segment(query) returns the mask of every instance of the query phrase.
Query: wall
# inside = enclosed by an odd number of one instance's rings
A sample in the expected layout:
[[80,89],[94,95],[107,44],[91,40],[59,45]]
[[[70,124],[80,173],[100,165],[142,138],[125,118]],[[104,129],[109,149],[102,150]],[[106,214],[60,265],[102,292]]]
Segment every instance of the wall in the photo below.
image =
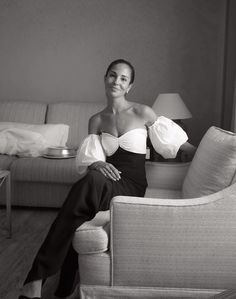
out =
[[227,130],[231,130],[232,129],[231,125],[233,113],[232,112],[234,107],[236,103],[233,103],[235,85],[236,83],[236,17],[235,19],[236,11],[236,0],[228,0],[227,7],[227,25],[226,32],[225,53],[225,57],[223,89],[222,113],[222,120],[221,127]]
[[219,124],[221,119],[222,83],[225,25],[225,0],[68,0],[0,0],[0,100],[25,99],[33,101],[53,102],[58,101],[100,101],[104,99],[103,76],[108,63],[112,60],[118,58],[124,58],[130,60],[136,67],[137,76],[134,87],[129,95],[129,99],[152,105],[157,95],[164,92],[179,92],[193,114],[193,118],[185,122],[188,127],[191,141],[196,144],[210,125]]

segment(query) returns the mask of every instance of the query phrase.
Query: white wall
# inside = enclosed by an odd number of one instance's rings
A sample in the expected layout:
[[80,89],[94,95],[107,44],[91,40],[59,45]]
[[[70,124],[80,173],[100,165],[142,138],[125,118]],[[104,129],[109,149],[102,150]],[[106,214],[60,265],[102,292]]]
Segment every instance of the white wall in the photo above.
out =
[[122,58],[130,60],[135,66],[137,75],[134,87],[128,98],[151,105],[160,92],[179,92],[195,118],[186,121],[192,141],[196,144],[208,127],[213,124],[219,124],[221,115],[222,75],[224,47],[225,13],[225,0],[64,0],[0,0],[0,100],[25,99],[33,101],[53,102],[58,101],[104,101],[103,75],[107,66],[113,59]]

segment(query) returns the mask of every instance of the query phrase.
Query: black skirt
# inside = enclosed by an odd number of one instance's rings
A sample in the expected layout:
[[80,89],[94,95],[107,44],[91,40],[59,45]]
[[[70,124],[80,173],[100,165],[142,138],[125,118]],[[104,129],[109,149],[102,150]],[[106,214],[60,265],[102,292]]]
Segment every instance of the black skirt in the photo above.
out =
[[71,245],[75,230],[82,224],[94,218],[97,212],[109,209],[111,199],[116,195],[136,196],[143,197],[147,186],[145,170],[145,155],[126,151],[121,148],[119,148],[112,156],[107,157],[107,161],[115,166],[121,173],[121,179],[117,181],[110,180],[96,170],[89,170],[85,176],[73,185],[63,205],[60,210],[47,235],[35,258],[31,269],[24,283],[41,279],[44,281],[48,277],[54,274],[61,269],[61,273],[60,280],[56,295],[60,297],[69,296],[73,290],[74,280],[77,269],[78,263],[77,253],[73,249]]

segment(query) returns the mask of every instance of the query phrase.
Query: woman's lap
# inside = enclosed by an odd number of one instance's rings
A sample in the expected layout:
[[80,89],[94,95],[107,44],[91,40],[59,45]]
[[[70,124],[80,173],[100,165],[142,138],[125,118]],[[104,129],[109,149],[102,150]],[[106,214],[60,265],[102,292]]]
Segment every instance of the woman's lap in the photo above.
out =
[[92,219],[98,211],[109,209],[110,202],[113,196],[120,195],[137,195],[134,187],[123,179],[119,181],[112,181],[96,170],[90,170],[84,177],[73,185],[64,203],[50,229],[48,234],[35,259],[31,270],[25,282],[26,283],[33,280],[45,278],[54,274],[60,269],[70,247],[74,232],[81,224]]

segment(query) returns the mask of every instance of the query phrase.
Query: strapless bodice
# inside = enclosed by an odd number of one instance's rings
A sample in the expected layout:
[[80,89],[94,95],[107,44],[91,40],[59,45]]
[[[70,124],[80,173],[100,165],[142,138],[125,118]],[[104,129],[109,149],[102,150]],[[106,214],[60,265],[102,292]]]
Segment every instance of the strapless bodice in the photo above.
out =
[[101,140],[102,146],[107,156],[110,156],[114,154],[117,150],[120,147],[125,150],[133,153],[144,154],[146,153],[146,143],[147,133],[146,129],[142,128],[136,128],[130,130],[118,137],[115,136],[105,132],[102,132],[101,136]]
[[146,145],[147,133],[149,135],[151,142],[155,150],[165,158],[174,158],[178,152],[179,148],[188,138],[183,129],[171,120],[161,116],[148,128],[148,133],[146,128],[136,128],[130,130],[118,137],[114,136],[109,133],[103,132],[100,134],[89,134],[81,143],[76,156],[76,166],[79,173],[85,172],[85,167],[97,161],[106,161],[106,158],[112,156],[120,149],[133,154],[139,154],[144,155],[146,152]]

